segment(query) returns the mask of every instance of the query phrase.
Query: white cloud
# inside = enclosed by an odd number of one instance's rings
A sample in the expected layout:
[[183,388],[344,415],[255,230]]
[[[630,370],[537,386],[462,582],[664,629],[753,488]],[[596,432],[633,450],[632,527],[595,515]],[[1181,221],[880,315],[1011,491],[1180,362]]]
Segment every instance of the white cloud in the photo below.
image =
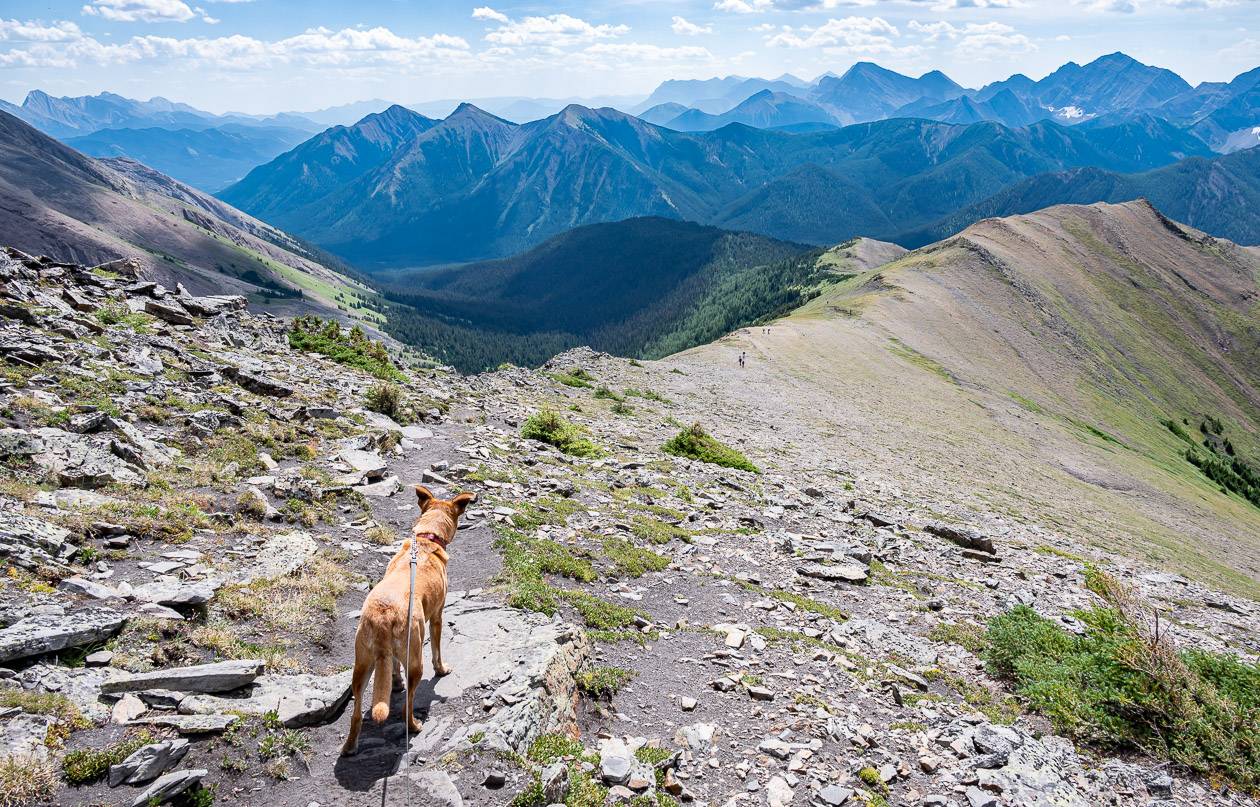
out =
[[830,11],[838,8],[855,7],[869,7],[877,4],[877,0],[820,0],[816,3],[800,10],[809,11]]
[[744,14],[758,13],[772,9],[774,5],[773,0],[716,0],[713,6],[714,10],[731,13]]
[[932,6],[932,10],[941,11],[970,8],[985,9],[1009,9],[1022,7],[1024,4],[1018,0],[940,0]]
[[620,36],[630,30],[627,25],[594,24],[564,13],[545,16],[535,16],[503,22],[496,28],[485,35],[485,40],[495,45],[505,47],[535,46],[547,48],[561,48]]
[[75,23],[67,21],[59,21],[47,26],[40,21],[30,21],[8,20],[0,18],[0,41],[31,42],[65,42],[74,40],[82,37],[82,33]]
[[472,15],[472,19],[478,19],[494,21],[502,23],[507,23],[511,20],[507,15],[492,8],[488,7],[478,7],[473,10]]
[[956,52],[958,56],[973,59],[987,58],[999,53],[1026,52],[1036,50],[1036,45],[1026,36],[1017,32],[1012,26],[997,22],[973,23],[957,26],[945,21],[925,23],[910,21],[908,28],[923,35],[925,42],[935,42],[946,40],[957,42]]
[[776,25],[769,23],[762,23],[748,28],[749,31],[757,33],[767,33],[776,30]]
[[707,48],[695,46],[665,47],[642,43],[598,43],[584,49],[579,53],[601,61],[605,67],[614,67],[619,62],[638,64],[645,62],[658,62],[673,63],[703,61],[708,61],[714,58],[712,54]]
[[[265,41],[242,35],[207,38],[180,38],[148,35],[133,37],[122,44],[104,43],[73,28],[75,38],[34,40],[26,47],[0,52],[0,65],[28,67],[75,67],[82,63],[108,64],[182,61],[235,70],[287,64],[319,66],[415,65],[420,64],[462,63],[471,61],[470,46],[463,38],[444,34],[416,37],[401,36],[384,27],[368,29],[309,29],[301,34],[274,41]],[[19,29],[1,20],[0,40],[12,40],[11,31]]]
[[1134,13],[1138,7],[1136,0],[1089,0],[1084,4],[1091,10],[1100,12],[1123,13]]
[[200,16],[182,0],[92,0],[89,4],[82,7],[82,14],[90,16],[98,16],[111,22],[186,22]]
[[690,36],[713,33],[713,26],[702,26],[691,22],[680,16],[672,16],[671,30],[676,34]]
[[899,36],[899,30],[881,17],[872,18],[851,16],[841,19],[830,19],[819,27],[802,26],[794,29],[785,25],[781,32],[768,38],[764,44],[773,47],[802,48],[835,48],[837,53],[862,54],[871,55],[897,52],[892,38]]

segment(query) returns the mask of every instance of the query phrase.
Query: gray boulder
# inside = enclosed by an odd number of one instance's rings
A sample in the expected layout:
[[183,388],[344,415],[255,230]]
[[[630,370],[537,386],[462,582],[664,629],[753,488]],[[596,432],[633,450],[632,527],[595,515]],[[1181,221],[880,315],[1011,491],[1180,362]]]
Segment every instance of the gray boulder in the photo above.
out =
[[206,769],[190,769],[166,774],[155,781],[132,801],[132,807],[151,807],[165,803],[180,794],[198,784],[208,772]]
[[233,660],[122,676],[106,682],[102,686],[102,692],[109,694],[152,689],[161,689],[194,693],[210,693],[231,691],[251,684],[262,674],[265,664],[260,660]]
[[144,303],[144,311],[149,314],[171,324],[178,325],[193,325],[197,320],[181,305],[173,299],[147,299]]
[[137,785],[152,781],[179,763],[186,754],[190,745],[187,739],[177,738],[143,746],[121,762],[110,767],[108,775],[108,783],[111,788],[124,784]]
[[60,527],[15,511],[0,511],[0,558],[13,565],[28,569],[34,569],[41,565],[57,567],[63,566],[65,561],[74,554],[76,548],[68,542],[70,532]]
[[102,436],[76,434],[49,427],[32,430],[7,429],[0,431],[0,456],[24,456],[67,487],[98,487],[113,483],[139,486],[145,482],[140,469],[125,461],[120,455],[127,453],[118,441]]
[[0,630],[0,663],[52,653],[65,649],[103,641],[121,629],[127,620],[126,616],[113,610],[105,608],[93,608],[66,614],[49,613],[32,615]]

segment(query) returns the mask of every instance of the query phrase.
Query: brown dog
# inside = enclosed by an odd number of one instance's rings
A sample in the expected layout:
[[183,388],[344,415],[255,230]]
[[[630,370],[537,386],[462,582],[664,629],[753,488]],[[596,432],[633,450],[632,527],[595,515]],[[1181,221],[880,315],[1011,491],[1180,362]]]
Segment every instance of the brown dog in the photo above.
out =
[[[376,724],[388,719],[394,666],[401,661],[408,674],[406,714],[410,732],[418,732],[422,727],[413,714],[415,691],[423,672],[422,653],[426,621],[429,627],[434,672],[440,677],[452,671],[442,660],[441,648],[442,616],[447,590],[447,547],[455,537],[459,517],[476,497],[471,493],[461,493],[449,501],[438,499],[426,488],[416,485],[421,514],[413,527],[413,534],[391,560],[383,577],[366,598],[356,634],[352,689],[354,704],[349,734],[342,749],[343,756],[355,753],[362,722],[362,699],[369,674],[374,678],[371,715]],[[413,542],[417,546],[418,558],[412,602],[412,625],[407,626],[408,595],[411,584],[410,555]],[[410,659],[406,659],[407,630],[410,630]]]

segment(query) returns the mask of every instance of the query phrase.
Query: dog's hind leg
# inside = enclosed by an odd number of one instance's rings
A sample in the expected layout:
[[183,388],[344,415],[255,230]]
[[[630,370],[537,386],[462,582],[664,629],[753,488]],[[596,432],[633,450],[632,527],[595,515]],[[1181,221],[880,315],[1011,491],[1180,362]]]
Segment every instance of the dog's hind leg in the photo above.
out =
[[423,671],[423,656],[424,622],[422,617],[413,622],[414,627],[411,639],[410,652],[411,657],[408,663],[408,685],[406,709],[406,717],[409,722],[409,730],[414,733],[418,733],[423,725],[414,717],[414,701],[417,687],[422,677]]
[[435,675],[442,676],[450,674],[453,670],[450,666],[444,663],[442,655],[442,637],[443,617],[440,609],[429,621],[429,630],[431,649],[431,656]]
[[358,740],[362,722],[363,704],[362,700],[372,665],[370,657],[365,653],[356,652],[354,668],[353,669],[351,690],[353,698],[350,731],[341,751],[342,756],[347,756],[356,753]]

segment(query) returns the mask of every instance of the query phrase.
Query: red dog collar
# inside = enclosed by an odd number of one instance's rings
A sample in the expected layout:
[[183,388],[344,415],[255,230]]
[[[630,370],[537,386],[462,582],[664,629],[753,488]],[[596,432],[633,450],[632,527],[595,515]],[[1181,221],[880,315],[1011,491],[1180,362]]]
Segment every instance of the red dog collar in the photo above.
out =
[[449,540],[445,540],[440,536],[434,533],[427,532],[425,533],[419,533],[414,536],[418,540],[426,540],[436,544],[436,545],[445,550],[449,544]]

